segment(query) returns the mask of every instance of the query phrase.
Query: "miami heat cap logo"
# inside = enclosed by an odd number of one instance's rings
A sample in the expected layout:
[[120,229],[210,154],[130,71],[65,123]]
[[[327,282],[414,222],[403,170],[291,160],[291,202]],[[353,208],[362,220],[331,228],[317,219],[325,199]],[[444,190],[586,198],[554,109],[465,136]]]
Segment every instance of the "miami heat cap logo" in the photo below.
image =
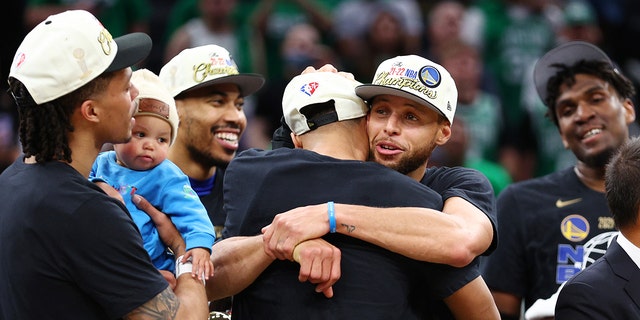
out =
[[312,82],[304,84],[301,86],[300,91],[309,96],[312,96],[313,94],[319,86],[318,82]]
[[573,242],[578,242],[583,240],[588,237],[590,229],[589,222],[583,217],[579,215],[570,215],[564,218],[560,226],[562,234],[565,238]]

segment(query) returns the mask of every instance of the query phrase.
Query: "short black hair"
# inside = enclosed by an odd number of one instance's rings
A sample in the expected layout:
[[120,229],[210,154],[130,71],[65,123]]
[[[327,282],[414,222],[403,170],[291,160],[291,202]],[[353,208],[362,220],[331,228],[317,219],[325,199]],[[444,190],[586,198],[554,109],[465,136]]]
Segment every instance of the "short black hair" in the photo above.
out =
[[545,101],[543,101],[548,108],[547,115],[558,127],[558,120],[555,111],[555,105],[560,93],[560,86],[565,85],[572,86],[575,82],[575,76],[578,74],[585,74],[597,77],[611,84],[619,96],[623,99],[633,99],[635,95],[635,88],[632,82],[628,78],[623,75],[608,62],[597,60],[581,60],[570,66],[562,64],[555,64],[551,65],[559,70],[550,78],[547,83],[547,96]]
[[74,130],[70,120],[72,114],[82,103],[98,92],[104,91],[115,73],[107,71],[83,86],[55,100],[38,105],[22,82],[13,77],[9,78],[10,91],[17,105],[19,121],[19,135],[25,157],[35,156],[36,162],[41,163],[49,161],[62,160],[70,163],[72,159],[71,150],[68,144],[68,133]]

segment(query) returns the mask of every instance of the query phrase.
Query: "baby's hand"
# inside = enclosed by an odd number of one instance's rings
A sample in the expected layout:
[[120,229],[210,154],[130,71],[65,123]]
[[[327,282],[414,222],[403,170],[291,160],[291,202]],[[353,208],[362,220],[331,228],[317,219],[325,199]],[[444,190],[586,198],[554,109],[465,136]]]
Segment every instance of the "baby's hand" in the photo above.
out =
[[185,260],[191,257],[192,259],[192,277],[196,278],[196,277],[200,280],[208,280],[210,276],[213,276],[214,271],[214,267],[211,261],[210,256],[210,252],[203,248],[194,248],[187,251],[184,257]]

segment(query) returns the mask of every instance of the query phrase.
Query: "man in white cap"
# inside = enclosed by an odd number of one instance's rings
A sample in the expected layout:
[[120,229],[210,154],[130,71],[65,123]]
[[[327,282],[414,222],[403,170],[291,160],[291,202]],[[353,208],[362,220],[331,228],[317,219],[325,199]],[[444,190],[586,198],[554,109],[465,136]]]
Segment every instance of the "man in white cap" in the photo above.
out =
[[[441,197],[432,190],[404,175],[373,162],[366,162],[369,152],[366,128],[366,115],[369,108],[355,93],[354,89],[359,83],[335,73],[319,72],[296,76],[286,88],[283,99],[284,119],[293,132],[292,139],[296,149],[282,148],[269,151],[247,150],[230,162],[225,179],[225,206],[228,216],[223,235],[224,239],[213,247],[213,258],[216,270],[207,291],[214,296],[233,295],[233,318],[244,319],[266,314],[277,319],[366,319],[373,318],[396,319],[420,319],[433,311],[424,308],[426,299],[448,299],[455,315],[469,319],[497,319],[497,310],[476,268],[464,269],[412,260],[378,246],[346,236],[345,225],[338,225],[336,202],[383,207],[410,206],[441,209]],[[298,243],[291,259],[277,259],[265,253],[261,229],[270,223],[276,214],[310,203],[323,203],[323,220],[318,222],[327,228],[327,235]],[[458,296],[461,287],[467,288]]]
[[[444,200],[443,215],[429,210],[366,208],[359,206],[339,205],[338,220],[345,219],[341,224],[366,226],[361,233],[349,233],[354,237],[383,246],[392,251],[414,259],[457,266],[466,266],[480,255],[492,252],[496,248],[494,200],[492,187],[486,178],[476,170],[461,167],[451,168],[427,168],[427,162],[434,148],[447,142],[450,137],[457,99],[457,91],[453,79],[443,67],[427,59],[415,55],[394,57],[383,62],[378,68],[372,84],[364,84],[356,88],[356,94],[367,101],[373,111],[368,118],[368,131],[370,143],[370,159],[407,175],[440,193]],[[304,228],[305,225],[316,225],[323,210],[319,205],[296,209],[297,214],[284,214],[277,217],[265,233],[268,242],[267,251],[280,259],[290,257],[294,246],[301,241],[322,235],[327,232],[326,228]],[[283,141],[289,129],[284,125],[274,135],[274,139]],[[395,215],[395,219],[383,225],[375,223],[391,214]]]
[[[438,192],[444,199],[443,214],[423,208],[379,208],[336,204],[336,218],[340,227],[337,231],[380,246],[413,259],[457,266],[468,266],[479,269],[477,256],[491,253],[496,248],[494,200],[493,191],[486,177],[476,170],[461,167],[449,168],[427,168],[427,162],[434,148],[447,142],[450,136],[457,100],[457,90],[454,82],[447,70],[430,60],[414,55],[396,57],[383,61],[378,68],[371,84],[366,84],[356,87],[356,93],[366,100],[371,108],[367,124],[370,147],[370,159],[405,174]],[[323,220],[323,208],[319,205],[303,207],[278,216],[265,232],[267,252],[282,260],[291,256],[294,246],[303,240],[321,236],[327,232],[325,225],[319,222]],[[351,231],[351,226],[357,226],[356,231]],[[447,313],[446,309],[440,308],[442,312]]]
[[[239,73],[236,63],[227,49],[217,45],[205,45],[183,50],[162,67],[159,76],[171,94],[175,99],[180,120],[178,135],[169,152],[169,159],[177,165],[189,178],[191,185],[206,208],[219,240],[227,216],[223,208],[223,189],[224,170],[238,150],[240,139],[247,125],[247,120],[244,110],[245,98],[259,90],[266,80],[260,75],[256,74]],[[226,312],[230,307],[230,300],[211,303],[211,310]]]
[[265,81],[262,76],[255,74],[240,74],[234,60],[225,48],[215,45],[205,45],[184,50],[174,57],[161,69],[159,76],[171,94],[175,99],[180,120],[178,135],[169,152],[169,157],[190,179],[192,186],[201,199],[207,210],[219,237],[226,218],[222,205],[222,189],[224,169],[235,155],[238,149],[241,136],[247,124],[247,120],[243,108],[245,98],[259,90]]
[[[137,90],[130,82],[132,71],[130,67],[146,57],[151,49],[151,39],[145,34],[130,34],[114,39],[96,18],[86,11],[67,11],[49,17],[27,34],[17,51],[9,75],[10,91],[17,103],[20,120],[20,136],[24,152],[0,177],[1,225],[0,273],[4,279],[0,291],[0,317],[4,319],[33,319],[54,317],[69,319],[148,319],[162,314],[166,318],[203,319],[208,312],[203,282],[189,276],[179,275],[174,291],[153,265],[143,246],[140,234],[122,202],[110,197],[87,179],[93,162],[105,143],[121,143],[130,140]],[[178,268],[187,270],[191,264],[178,262]]]

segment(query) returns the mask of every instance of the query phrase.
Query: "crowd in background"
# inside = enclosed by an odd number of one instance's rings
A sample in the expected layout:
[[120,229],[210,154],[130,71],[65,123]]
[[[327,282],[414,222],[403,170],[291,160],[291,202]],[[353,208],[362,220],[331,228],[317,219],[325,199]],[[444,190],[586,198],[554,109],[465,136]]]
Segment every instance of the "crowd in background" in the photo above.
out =
[[[487,175],[497,193],[509,183],[543,175],[575,163],[574,154],[564,149],[556,128],[545,116],[546,109],[535,92],[531,73],[535,61],[552,47],[569,40],[583,40],[601,47],[636,84],[640,84],[640,48],[634,41],[640,34],[640,2],[629,0],[604,1],[590,0],[450,0],[439,1],[387,0],[80,0],[21,0],[4,4],[3,19],[10,27],[3,34],[0,62],[0,76],[5,80],[14,53],[24,34],[50,14],[72,8],[81,8],[93,12],[116,37],[127,32],[144,31],[154,40],[153,53],[140,65],[158,74],[161,66],[183,49],[209,43],[221,45],[230,51],[242,72],[263,74],[267,80],[264,87],[246,101],[245,109],[249,122],[242,141],[242,148],[256,147],[268,150],[272,132],[280,124],[282,95],[289,80],[310,65],[317,67],[330,63],[343,70],[353,73],[356,79],[364,83],[371,83],[376,66],[382,61],[396,55],[417,54],[441,64],[451,72],[460,93],[452,140],[433,155],[430,165],[462,165],[476,168]],[[20,151],[15,106],[7,92],[7,83],[3,80],[0,101],[0,170],[11,163]]]

